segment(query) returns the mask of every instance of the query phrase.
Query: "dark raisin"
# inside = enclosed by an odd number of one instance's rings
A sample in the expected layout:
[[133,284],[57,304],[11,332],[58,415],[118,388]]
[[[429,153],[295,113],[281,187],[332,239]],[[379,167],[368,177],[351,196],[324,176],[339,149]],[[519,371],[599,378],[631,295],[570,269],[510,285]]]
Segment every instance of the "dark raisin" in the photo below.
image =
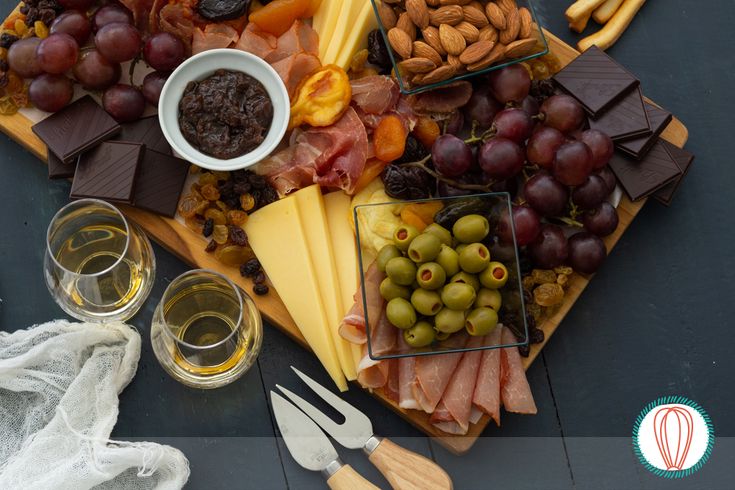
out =
[[530,343],[534,344],[541,343],[543,342],[545,338],[545,334],[544,333],[541,329],[535,328],[529,330],[529,339]]
[[278,196],[277,191],[272,187],[268,186],[261,190],[260,197],[257,203],[257,209],[272,203],[278,200]]
[[251,191],[252,187],[250,183],[246,181],[244,182],[235,182],[232,188],[233,192],[234,192],[240,195],[249,193]]
[[412,135],[409,135],[406,140],[405,149],[403,155],[398,159],[393,162],[399,164],[404,163],[420,161],[429,154],[429,150]]
[[0,59],[0,71],[1,71],[5,72],[9,70],[9,65],[7,61],[2,59]]
[[534,97],[541,103],[547,98],[555,94],[556,89],[553,83],[550,79],[545,79],[543,80],[533,80],[531,84],[530,93]]
[[261,265],[257,258],[254,258],[249,260],[240,266],[240,272],[243,277],[253,277],[259,273],[261,268]]
[[214,223],[212,218],[208,218],[204,223],[202,233],[204,237],[210,237],[213,231]]
[[42,21],[45,25],[50,26],[53,22],[56,17],[56,12],[51,9],[39,9],[39,18],[38,20]]
[[208,253],[214,252],[217,247],[218,244],[213,240],[210,240],[204,250]]
[[[531,314],[527,314],[526,317],[527,327],[528,325],[529,330],[536,329],[537,327],[535,318]],[[524,297],[525,295],[525,289],[524,291]]]
[[235,245],[244,246],[248,246],[248,241],[247,236],[244,230],[238,226],[230,225],[229,228],[229,238]]
[[255,284],[253,287],[253,292],[257,295],[264,295],[268,293],[269,289],[269,287],[265,284]]
[[384,39],[380,31],[376,29],[372,31],[368,34],[368,62],[381,68],[388,70],[392,67],[392,64],[388,49]]
[[386,193],[391,197],[399,199],[419,199],[431,197],[430,191],[434,186],[434,179],[421,168],[396,165],[392,164],[387,166],[382,175]]
[[9,81],[8,74],[5,72],[0,72],[0,88],[2,88],[6,87]]
[[0,37],[0,47],[7,49],[15,42],[19,39],[18,36],[13,35],[8,33],[3,33]]
[[262,270],[257,273],[253,279],[254,283],[259,284],[265,283],[266,278],[265,274]]
[[523,357],[528,357],[530,353],[530,346],[528,345],[519,345],[518,348],[519,354]]

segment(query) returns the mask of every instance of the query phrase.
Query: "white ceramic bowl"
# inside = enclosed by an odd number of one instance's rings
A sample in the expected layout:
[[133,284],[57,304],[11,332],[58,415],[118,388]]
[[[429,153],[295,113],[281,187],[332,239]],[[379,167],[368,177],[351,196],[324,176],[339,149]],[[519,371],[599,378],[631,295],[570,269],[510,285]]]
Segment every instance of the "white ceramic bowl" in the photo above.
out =
[[[193,56],[182,63],[168,78],[161,92],[158,108],[158,117],[163,134],[175,153],[182,158],[201,167],[212,170],[230,171],[250,167],[267,157],[278,145],[286,132],[290,116],[290,102],[287,90],[279,75],[268,63],[254,55],[237,49],[224,48],[205,51]],[[226,69],[243,72],[253,77],[262,83],[272,101],[273,115],[271,126],[263,142],[251,152],[232,159],[219,159],[199,151],[184,138],[179,125],[179,104],[187,84],[191,81],[204,79],[219,69]]]

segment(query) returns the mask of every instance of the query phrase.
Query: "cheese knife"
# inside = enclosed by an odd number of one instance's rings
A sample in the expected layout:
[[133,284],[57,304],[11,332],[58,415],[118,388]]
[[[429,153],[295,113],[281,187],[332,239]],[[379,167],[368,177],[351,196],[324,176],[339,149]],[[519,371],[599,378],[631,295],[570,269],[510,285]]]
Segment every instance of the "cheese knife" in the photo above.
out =
[[364,478],[349,465],[342,463],[334,447],[322,431],[310,418],[288,401],[278,394],[270,391],[271,401],[277,424],[286,445],[293,458],[304,468],[313,471],[321,471],[326,480],[329,487],[333,490],[378,490],[380,489]]
[[385,477],[395,490],[452,489],[452,481],[446,472],[434,462],[427,458],[397,445],[388,439],[375,436],[369,417],[291,365],[297,375],[316,393],[345,417],[343,424],[337,424],[329,417],[304,399],[280,385],[275,386],[288,398],[340,444],[351,449],[362,449],[372,463]]

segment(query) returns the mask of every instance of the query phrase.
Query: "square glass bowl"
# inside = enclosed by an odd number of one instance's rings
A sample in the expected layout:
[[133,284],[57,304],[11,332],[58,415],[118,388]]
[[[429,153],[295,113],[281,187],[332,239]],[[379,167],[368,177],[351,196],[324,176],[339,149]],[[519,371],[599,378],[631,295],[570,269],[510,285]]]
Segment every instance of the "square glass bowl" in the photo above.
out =
[[[530,52],[519,57],[502,60],[486,68],[470,72],[460,73],[446,80],[424,85],[414,84],[399,70],[398,65],[401,60],[392,48],[388,38],[388,29],[383,24],[379,15],[378,5],[382,0],[371,0],[379,28],[388,51],[393,67],[393,71],[398,81],[401,92],[405,94],[414,94],[442,87],[458,80],[462,80],[499,69],[509,65],[533,59],[544,55],[549,52],[548,44],[538,20],[533,4],[530,0],[515,0],[518,8],[525,7],[530,11],[532,20],[531,37],[536,38],[536,44]],[[421,30],[417,29],[416,41],[422,40]],[[393,6],[395,2],[386,3]],[[482,5],[488,3],[483,0]]]
[[[375,360],[404,357],[431,355],[525,345],[528,341],[528,330],[518,254],[513,230],[513,246],[501,246],[496,243],[497,225],[502,213],[511,213],[511,198],[508,193],[500,192],[453,197],[373,203],[356,206],[353,212],[357,240],[362,297],[366,326],[369,356]],[[403,223],[400,217],[404,207],[413,203],[435,203],[443,208],[435,215],[435,220],[451,231],[451,226],[459,217],[469,214],[480,214],[486,217],[490,225],[488,237],[483,241],[490,251],[492,261],[502,262],[508,272],[508,280],[500,290],[502,302],[499,314],[500,322],[509,327],[518,339],[516,343],[491,343],[487,337],[481,345],[465,346],[469,337],[463,329],[442,341],[436,340],[429,346],[418,348],[410,347],[400,337],[403,331],[389,324],[390,328],[396,328],[396,342],[375,339],[375,326],[380,319],[370,315],[367,290],[372,285],[366,283],[366,275],[370,263],[377,257],[377,253],[385,244],[392,243],[393,230]],[[381,316],[386,303],[381,296]],[[377,286],[372,283],[373,292]]]

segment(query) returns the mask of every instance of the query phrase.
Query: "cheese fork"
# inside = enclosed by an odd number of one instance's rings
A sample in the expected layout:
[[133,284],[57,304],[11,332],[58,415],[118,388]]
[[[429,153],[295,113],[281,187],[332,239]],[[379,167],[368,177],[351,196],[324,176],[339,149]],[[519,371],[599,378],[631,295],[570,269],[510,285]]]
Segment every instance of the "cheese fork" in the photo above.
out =
[[289,390],[277,384],[276,387],[293,403],[297,406],[340,444],[351,449],[362,449],[370,461],[385,477],[394,490],[452,489],[452,481],[446,472],[434,462],[427,458],[397,445],[388,439],[375,436],[369,418],[361,412],[291,365],[295,373],[317,394],[345,417],[345,421],[341,424],[336,423],[313,405]]

